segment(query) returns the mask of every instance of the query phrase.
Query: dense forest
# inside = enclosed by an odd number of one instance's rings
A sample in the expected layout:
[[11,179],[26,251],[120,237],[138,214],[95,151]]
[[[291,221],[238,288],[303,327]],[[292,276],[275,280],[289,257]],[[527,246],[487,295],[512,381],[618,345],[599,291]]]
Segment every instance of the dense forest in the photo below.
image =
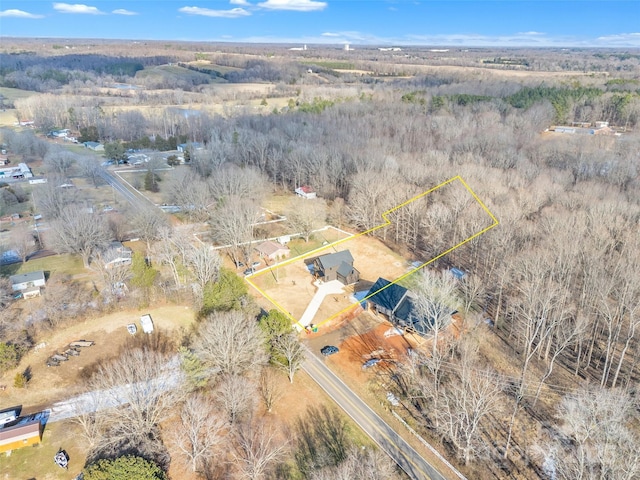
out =
[[[0,85],[50,93],[14,101],[21,117],[32,119],[43,132],[55,128],[92,129],[96,140],[129,148],[171,149],[179,142],[200,142],[204,148],[189,151],[190,171],[160,188],[168,203],[182,206],[192,220],[221,224],[231,207],[220,198],[231,198],[233,172],[244,172],[243,193],[251,189],[249,181],[265,190],[290,190],[309,183],[328,204],[328,221],[362,231],[378,225],[383,212],[445,180],[460,175],[498,218],[500,225],[434,263],[433,268],[459,267],[469,273],[457,293],[467,306],[467,335],[434,343],[438,346],[390,376],[422,431],[443,445],[470,478],[588,478],[631,479],[640,477],[640,457],[635,446],[640,440],[637,388],[640,377],[640,134],[640,55],[602,51],[560,51],[466,52],[447,64],[457,67],[486,65],[485,73],[453,69],[419,73],[422,67],[445,65],[437,55],[408,50],[393,60],[378,50],[361,51],[348,58],[350,70],[376,71],[378,75],[344,73],[331,62],[344,62],[344,52],[325,53],[322,59],[297,58],[287,50],[270,59],[257,49],[249,60],[224,51],[205,55],[213,63],[239,69],[228,73],[202,66],[185,68],[208,78],[183,90],[194,105],[210,103],[215,81],[275,83],[272,95],[289,99],[286,107],[216,116],[203,110],[186,117],[173,101],[152,116],[141,107],[154,97],[158,104],[177,95],[174,91],[144,91],[130,98],[70,94],[71,88],[115,81],[142,84],[135,73],[168,61],[192,62],[193,51],[146,57],[52,56],[43,61],[39,54],[3,53]],[[456,225],[475,226],[481,221],[470,205],[443,198],[438,208],[404,210],[393,228],[372,233],[406,256],[426,261],[457,235]],[[547,131],[552,125],[606,121],[618,135],[565,135]],[[2,136],[12,150],[35,158],[45,155],[33,134],[5,131]],[[596,73],[571,77],[540,74],[565,70]],[[520,76],[492,75],[500,67],[519,70]],[[132,107],[115,115],[109,109],[116,104]]]

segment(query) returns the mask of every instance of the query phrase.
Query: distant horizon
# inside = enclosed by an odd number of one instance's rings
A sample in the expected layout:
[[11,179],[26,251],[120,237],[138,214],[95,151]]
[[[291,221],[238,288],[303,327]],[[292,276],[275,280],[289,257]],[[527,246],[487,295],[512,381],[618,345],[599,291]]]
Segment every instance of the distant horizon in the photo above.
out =
[[477,1],[463,0],[437,1],[403,0],[165,0],[153,2],[142,0],[93,0],[86,4],[54,2],[42,0],[4,0],[0,16],[1,37],[123,40],[134,41],[173,41],[244,44],[329,45],[473,48],[640,48],[640,8],[636,0],[591,1],[587,0],[481,0]]
[[86,41],[99,42],[110,42],[114,43],[123,42],[145,43],[150,42],[156,43],[167,42],[190,44],[215,44],[242,46],[278,46],[292,48],[307,46],[307,52],[313,48],[332,48],[343,50],[345,45],[350,45],[350,51],[360,49],[397,48],[408,49],[468,50],[481,50],[485,49],[500,50],[621,50],[621,49],[640,52],[640,46],[636,47],[578,46],[568,47],[559,45],[555,46],[532,46],[524,45],[520,46],[486,45],[481,46],[467,45],[421,44],[369,44],[347,43],[294,43],[273,41],[269,42],[246,42],[240,41],[206,40],[160,39],[126,38],[73,37],[51,37],[34,37],[8,36],[0,35],[0,40],[66,41],[73,42],[82,42]]

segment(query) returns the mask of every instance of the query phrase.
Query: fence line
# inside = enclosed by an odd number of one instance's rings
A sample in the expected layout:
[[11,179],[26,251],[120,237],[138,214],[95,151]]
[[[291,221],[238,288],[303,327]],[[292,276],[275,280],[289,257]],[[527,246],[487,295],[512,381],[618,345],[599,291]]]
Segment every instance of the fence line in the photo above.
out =
[[461,480],[467,480],[465,476],[460,472],[452,465],[430,444],[419,435],[399,414],[392,410],[393,416],[398,420],[426,447],[441,461]]

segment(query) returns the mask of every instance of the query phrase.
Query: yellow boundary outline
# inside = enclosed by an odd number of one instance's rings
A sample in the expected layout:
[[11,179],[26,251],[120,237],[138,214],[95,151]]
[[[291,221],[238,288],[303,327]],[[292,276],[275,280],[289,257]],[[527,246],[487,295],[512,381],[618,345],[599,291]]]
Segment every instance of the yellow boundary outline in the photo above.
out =
[[251,281],[251,278],[261,276],[283,266],[299,261],[340,244],[354,239],[360,236],[368,234],[393,224],[387,217],[392,213],[421,198],[457,180],[461,183],[493,221],[493,223],[431,259],[397,278],[379,290],[368,295],[364,298],[332,315],[314,326],[320,326],[353,308],[355,306],[430,264],[500,224],[497,219],[464,180],[458,175],[400,204],[393,208],[382,213],[383,223],[361,233],[352,235],[298,256],[275,265],[249,276],[244,279],[264,297],[302,329],[305,328],[292,315],[268,294]]

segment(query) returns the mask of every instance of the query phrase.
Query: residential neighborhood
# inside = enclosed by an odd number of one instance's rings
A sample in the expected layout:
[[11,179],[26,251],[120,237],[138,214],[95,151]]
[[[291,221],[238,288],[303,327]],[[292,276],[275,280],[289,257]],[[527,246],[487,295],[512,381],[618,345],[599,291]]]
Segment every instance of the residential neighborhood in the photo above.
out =
[[[418,45],[328,26],[305,39],[260,43],[268,34],[256,29],[248,43],[233,34],[233,28],[270,23],[270,36],[317,14],[319,24],[354,5],[286,0],[224,6],[117,5],[25,4],[7,0],[2,29],[43,25],[42,37],[2,36],[0,80],[0,479],[231,480],[402,480],[639,479],[640,415],[636,406],[640,286],[639,183],[640,65],[631,32],[611,40],[604,29],[590,45],[531,30],[544,17],[518,16],[525,25],[488,42],[457,36],[453,46],[438,37],[411,36]],[[76,38],[73,33],[109,22],[145,30],[151,11],[173,21],[171,36],[189,37],[201,24],[226,41],[144,39]],[[410,9],[429,24],[424,4],[402,3],[383,7],[389,20]],[[610,24],[621,6],[593,3],[572,10],[600,9],[598,29]],[[53,20],[70,22],[70,33],[45,39]],[[512,6],[488,6],[499,24]],[[486,6],[468,5],[480,17]],[[383,5],[370,4],[363,18]]]

